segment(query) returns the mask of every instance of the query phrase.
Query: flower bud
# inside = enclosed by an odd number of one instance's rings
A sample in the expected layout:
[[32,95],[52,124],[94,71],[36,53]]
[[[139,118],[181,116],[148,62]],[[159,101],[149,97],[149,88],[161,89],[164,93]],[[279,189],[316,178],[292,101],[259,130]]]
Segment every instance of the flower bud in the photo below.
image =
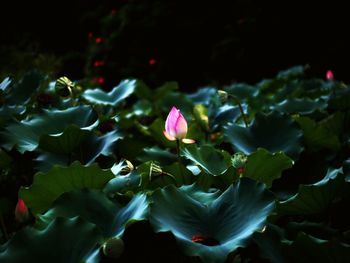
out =
[[167,117],[165,124],[165,130],[169,137],[173,138],[172,140],[185,138],[187,133],[188,128],[187,126],[187,122],[184,117],[181,113],[180,110],[173,106]]
[[222,102],[226,102],[228,98],[228,93],[226,91],[222,90],[218,90],[218,94],[221,101]]
[[108,239],[104,245],[103,246],[103,254],[110,258],[117,259],[121,256],[124,251],[124,243],[122,239],[117,237],[113,237],[109,239]]
[[332,71],[331,70],[327,70],[326,75],[326,79],[329,80],[333,80],[334,79],[334,75]]
[[27,207],[23,200],[24,199],[18,199],[18,201],[15,210],[15,218],[17,221],[22,223],[28,220],[29,216],[29,212]]
[[196,142],[194,140],[185,138],[186,137],[188,128],[186,119],[184,117],[181,113],[180,110],[173,106],[167,117],[165,124],[165,131],[163,131],[164,134],[167,139],[171,141],[180,140],[181,140],[185,143],[192,143]]

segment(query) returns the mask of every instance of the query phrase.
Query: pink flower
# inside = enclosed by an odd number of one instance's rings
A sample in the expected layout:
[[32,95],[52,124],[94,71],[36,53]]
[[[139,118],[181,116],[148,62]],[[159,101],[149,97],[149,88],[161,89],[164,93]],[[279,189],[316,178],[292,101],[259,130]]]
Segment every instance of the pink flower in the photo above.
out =
[[29,216],[29,212],[27,207],[24,201],[22,201],[24,200],[19,198],[15,209],[15,217],[17,221],[22,222],[28,221],[27,220]]
[[334,79],[334,75],[332,71],[331,70],[327,70],[326,75],[326,79],[329,80],[333,80]]
[[165,131],[163,131],[164,134],[167,139],[171,141],[180,140],[181,140],[185,143],[194,143],[195,141],[191,139],[186,139],[187,132],[188,128],[186,119],[184,117],[181,113],[180,110],[173,106],[167,117],[165,124]]

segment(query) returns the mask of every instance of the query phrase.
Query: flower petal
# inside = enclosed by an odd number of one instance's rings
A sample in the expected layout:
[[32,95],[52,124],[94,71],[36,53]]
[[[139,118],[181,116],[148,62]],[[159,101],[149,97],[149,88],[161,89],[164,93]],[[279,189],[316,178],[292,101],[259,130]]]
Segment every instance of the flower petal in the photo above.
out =
[[171,141],[175,141],[176,139],[176,138],[171,136],[165,131],[163,131],[164,136],[169,140]]
[[182,139],[182,142],[186,144],[191,144],[196,143],[196,141],[192,139],[191,139],[186,138]]
[[187,131],[188,129],[187,122],[184,117],[179,110],[179,115],[176,122],[175,129],[175,137],[178,139],[182,139],[186,137]]
[[178,109],[174,106],[173,106],[167,117],[165,124],[165,130],[171,137],[175,137],[176,133],[175,127],[180,113]]

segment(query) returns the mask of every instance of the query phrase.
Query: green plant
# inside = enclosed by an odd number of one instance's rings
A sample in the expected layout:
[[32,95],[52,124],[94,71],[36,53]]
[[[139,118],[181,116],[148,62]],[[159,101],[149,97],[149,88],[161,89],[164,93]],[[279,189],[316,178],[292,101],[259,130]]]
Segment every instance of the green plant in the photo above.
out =
[[[124,80],[108,93],[99,88],[89,88],[88,82],[76,83],[63,77],[56,83],[46,84],[44,75],[37,72],[27,73],[19,83],[6,78],[0,85],[0,221],[1,229],[0,262],[129,262],[141,258],[146,262],[326,262],[346,262],[350,259],[349,216],[345,213],[350,201],[349,175],[350,89],[346,84],[335,80],[307,79],[303,77],[304,67],[300,66],[281,72],[274,78],[252,85],[238,83],[222,87],[203,88],[189,94],[180,91],[175,83],[169,82],[160,87],[152,89],[139,80]],[[192,145],[178,143],[183,138],[191,138]],[[46,94],[48,100],[38,99],[39,94]]]

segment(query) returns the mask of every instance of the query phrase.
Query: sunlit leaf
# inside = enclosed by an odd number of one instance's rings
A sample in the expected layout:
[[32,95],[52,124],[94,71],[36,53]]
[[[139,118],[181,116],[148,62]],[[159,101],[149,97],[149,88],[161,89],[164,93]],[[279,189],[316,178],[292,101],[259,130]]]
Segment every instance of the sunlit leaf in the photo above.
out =
[[312,152],[320,149],[325,148],[337,151],[341,146],[339,136],[343,129],[344,117],[341,113],[336,113],[323,120],[318,123],[312,119],[308,117],[300,117],[296,119],[296,120],[302,129],[304,133],[304,139],[306,144]]
[[17,105],[24,104],[29,101],[29,100],[31,96],[39,87],[40,83],[43,79],[44,76],[40,73],[36,71],[32,71],[27,73],[16,83],[14,84],[9,88],[5,90],[9,91],[8,92],[6,98],[6,102],[10,105]]
[[278,214],[283,215],[303,215],[316,214],[321,212],[332,204],[333,201],[342,197],[349,189],[349,185],[345,184],[344,176],[340,173],[339,169],[330,169],[324,178],[320,181],[314,184],[300,185],[298,193],[289,199],[285,201],[279,202],[277,208]]
[[229,168],[230,162],[228,154],[223,151],[216,150],[213,146],[205,145],[198,147],[195,145],[190,145],[182,150],[181,155],[192,161],[203,169],[208,173],[214,175],[219,175],[223,173]]
[[44,110],[42,114],[32,117],[27,117],[26,119],[19,122],[17,121],[8,125],[5,131],[1,135],[3,141],[4,139],[3,147],[9,150],[15,146],[20,152],[31,151],[35,150],[39,143],[40,136],[46,134],[51,135],[60,134],[69,125],[73,124],[83,129],[90,130],[95,127],[98,123],[97,117],[91,107],[87,106],[78,106],[63,110]]
[[295,114],[309,114],[317,110],[324,110],[327,106],[326,101],[321,99],[315,100],[311,100],[310,98],[306,98],[300,99],[295,98],[293,99],[288,99],[281,102],[276,105],[269,107],[273,110],[276,110],[284,113]]
[[174,235],[184,253],[191,256],[199,256],[203,262],[225,262],[228,255],[239,247],[245,246],[247,242],[254,232],[260,230],[264,227],[266,218],[273,208],[274,204],[272,195],[265,190],[264,186],[249,179],[242,179],[228,188],[225,192],[220,195],[213,193],[201,193],[195,194],[195,189],[189,190],[187,186],[179,189],[173,186],[169,186],[155,191],[152,196],[153,202],[151,205],[150,220],[156,232],[160,232],[171,231]]
[[308,263],[311,262],[318,262],[327,263],[325,262],[339,263],[346,262],[350,257],[350,245],[342,243],[335,239],[331,240],[327,240],[319,239],[301,232],[298,236],[296,240],[292,242],[284,242],[284,250],[286,254],[291,259],[296,262]]
[[133,93],[135,89],[137,84],[137,80],[123,80],[118,86],[114,87],[111,91],[107,93],[104,91],[100,89],[91,89],[85,90],[83,94],[82,95],[85,99],[94,104],[108,105],[115,106],[116,106]]
[[113,200],[108,199],[105,193],[95,190],[81,190],[70,192],[64,194],[54,202],[52,207],[44,215],[40,215],[40,225],[49,222],[58,217],[65,217],[72,218],[79,216],[96,225],[102,232],[105,237],[119,236],[124,232],[126,225],[129,220],[143,220],[146,216],[148,212],[148,203],[145,195],[137,195],[128,203],[124,206]]
[[253,152],[258,148],[264,148],[273,153],[282,151],[283,152],[294,159],[296,160],[302,150],[301,140],[302,132],[296,123],[289,117],[277,112],[273,112],[269,114],[256,114],[255,120],[253,122],[248,128],[245,128],[235,124],[228,124],[225,128],[225,134],[226,138],[232,145],[236,151],[240,151],[246,154],[249,154]]
[[251,178],[264,183],[269,187],[271,187],[273,181],[281,176],[282,171],[289,168],[293,165],[294,161],[284,154],[285,153],[280,152],[272,154],[265,149],[259,148],[257,151],[248,156],[248,160],[244,169],[243,176]]
[[66,262],[72,263],[79,262],[89,256],[93,249],[100,241],[102,237],[101,233],[95,225],[84,220],[79,217],[69,219],[59,217],[54,220],[43,229],[37,229],[29,226],[20,231],[7,243],[0,247],[0,261],[8,263],[37,262],[39,260],[42,262],[48,262],[59,263]]
[[46,211],[50,206],[54,200],[64,193],[74,190],[86,188],[91,189],[102,189],[108,181],[115,177],[110,170],[102,170],[96,165],[88,167],[83,166],[78,162],[74,162],[73,164],[66,168],[58,166],[54,166],[49,172],[45,173],[40,172],[35,175],[33,184],[29,187],[22,187],[19,192],[19,196],[22,198],[33,213],[40,213]]

